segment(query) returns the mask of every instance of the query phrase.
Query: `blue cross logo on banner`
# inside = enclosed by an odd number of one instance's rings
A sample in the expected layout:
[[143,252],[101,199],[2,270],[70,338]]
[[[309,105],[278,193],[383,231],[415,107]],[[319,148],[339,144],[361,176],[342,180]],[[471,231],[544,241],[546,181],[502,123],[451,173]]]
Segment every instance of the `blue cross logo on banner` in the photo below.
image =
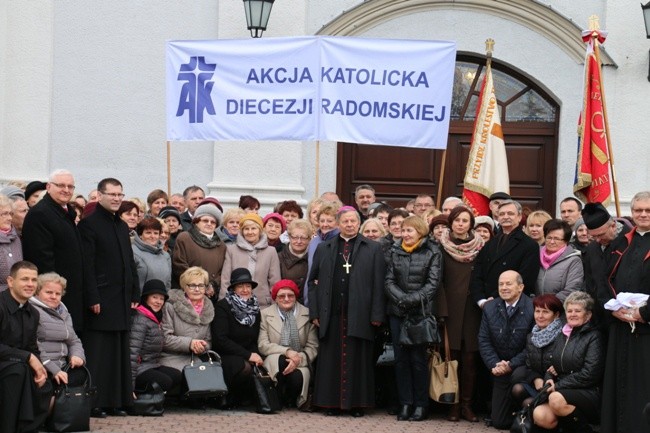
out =
[[186,81],[181,90],[176,117],[183,116],[185,111],[189,110],[189,123],[203,123],[203,117],[204,109],[208,114],[215,115],[215,109],[210,95],[215,81],[209,81],[213,76],[216,69],[216,64],[207,64],[203,56],[193,56],[188,63],[180,65],[178,77],[178,81]]

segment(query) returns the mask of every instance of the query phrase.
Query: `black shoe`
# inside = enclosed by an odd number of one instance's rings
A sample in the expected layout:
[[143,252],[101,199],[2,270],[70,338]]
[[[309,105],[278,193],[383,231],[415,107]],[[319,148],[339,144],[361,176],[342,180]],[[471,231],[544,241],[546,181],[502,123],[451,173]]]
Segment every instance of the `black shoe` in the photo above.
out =
[[397,415],[397,420],[400,421],[404,421],[408,420],[411,415],[411,411],[412,411],[411,405],[402,405],[400,410],[398,414]]
[[91,417],[98,418],[105,418],[107,417],[107,413],[100,408],[93,408],[91,411]]
[[413,413],[409,419],[409,421],[422,421],[427,419],[428,417],[428,412],[426,408],[424,407],[416,406],[413,412]]
[[362,417],[365,415],[365,412],[363,408],[352,408],[350,411],[350,415],[353,417],[357,418]]
[[334,408],[330,408],[325,411],[325,415],[328,416],[339,416],[340,414],[340,409]]
[[106,408],[105,411],[106,414],[112,416],[124,417],[128,416],[128,413],[124,410],[120,408]]

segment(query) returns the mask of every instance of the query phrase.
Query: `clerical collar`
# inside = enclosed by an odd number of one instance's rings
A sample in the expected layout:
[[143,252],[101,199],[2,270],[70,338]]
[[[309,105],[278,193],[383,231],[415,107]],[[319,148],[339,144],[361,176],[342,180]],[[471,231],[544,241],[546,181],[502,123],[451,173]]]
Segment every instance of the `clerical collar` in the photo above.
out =
[[645,234],[650,233],[650,230],[646,231],[640,231],[637,229],[636,233],[640,235],[640,236],[644,236]]
[[346,237],[341,234],[340,233],[340,237],[343,239],[347,242],[351,241],[351,240],[356,238],[357,235],[354,236],[349,238]]

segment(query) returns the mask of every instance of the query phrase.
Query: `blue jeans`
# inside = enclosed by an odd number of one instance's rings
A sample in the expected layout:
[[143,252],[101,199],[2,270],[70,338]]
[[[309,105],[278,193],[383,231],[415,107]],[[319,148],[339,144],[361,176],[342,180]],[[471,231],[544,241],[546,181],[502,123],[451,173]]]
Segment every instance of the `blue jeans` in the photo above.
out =
[[398,343],[400,334],[402,318],[390,315],[389,320],[394,347],[395,361],[395,370],[399,402],[403,405],[412,405],[420,407],[428,407],[429,403],[428,389],[430,380],[427,362],[427,353],[426,346],[402,346]]

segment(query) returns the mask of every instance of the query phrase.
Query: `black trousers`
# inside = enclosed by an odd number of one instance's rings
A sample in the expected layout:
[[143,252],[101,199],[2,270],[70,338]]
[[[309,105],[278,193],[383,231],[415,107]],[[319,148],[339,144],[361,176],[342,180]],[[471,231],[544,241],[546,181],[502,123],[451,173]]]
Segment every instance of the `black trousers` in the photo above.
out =
[[511,394],[511,374],[503,376],[493,376],[492,403],[491,417],[493,426],[498,429],[509,429],[511,426],[514,419],[513,413],[514,409],[513,404],[513,400]]
[[174,368],[166,366],[159,366],[159,367],[148,369],[143,372],[136,377],[135,386],[136,390],[142,390],[146,389],[147,385],[154,382],[158,383],[163,390],[172,394],[176,394],[180,391],[180,387],[182,380],[182,373],[178,370]]
[[0,432],[27,432],[36,431],[45,420],[53,390],[50,382],[46,381],[42,388],[38,388],[34,382],[29,364],[16,362],[17,363],[3,363],[0,367]]

